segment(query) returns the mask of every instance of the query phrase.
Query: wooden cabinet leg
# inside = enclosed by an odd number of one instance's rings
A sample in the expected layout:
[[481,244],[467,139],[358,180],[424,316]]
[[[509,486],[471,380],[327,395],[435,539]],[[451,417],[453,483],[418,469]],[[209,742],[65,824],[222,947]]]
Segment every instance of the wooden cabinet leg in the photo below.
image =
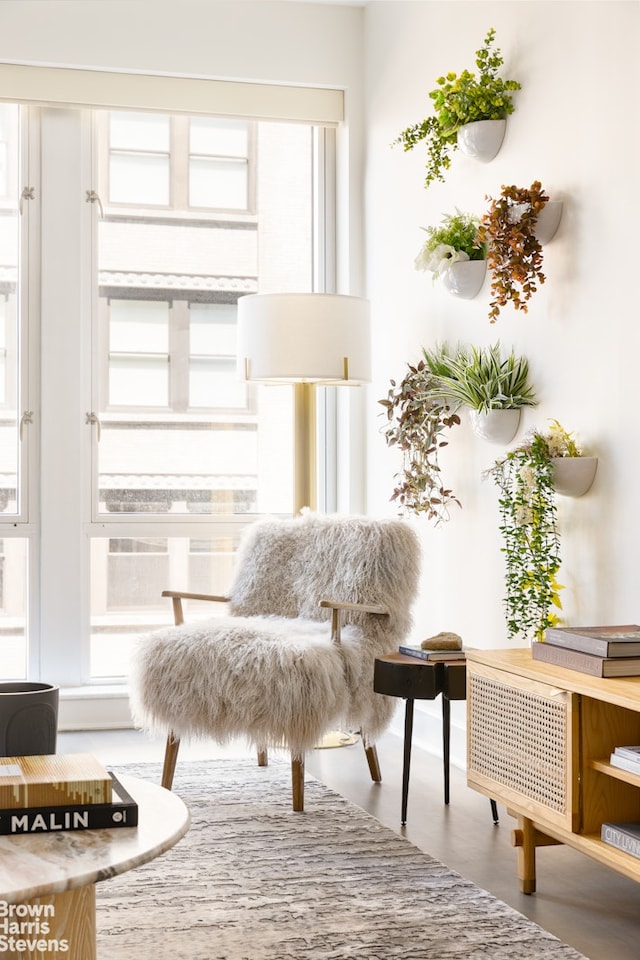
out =
[[304,808],[304,758],[298,759],[292,757],[291,763],[292,779],[293,807],[294,812],[303,812]]
[[519,841],[517,848],[517,866],[520,889],[526,894],[536,893],[536,831],[532,821],[524,817],[518,817]]

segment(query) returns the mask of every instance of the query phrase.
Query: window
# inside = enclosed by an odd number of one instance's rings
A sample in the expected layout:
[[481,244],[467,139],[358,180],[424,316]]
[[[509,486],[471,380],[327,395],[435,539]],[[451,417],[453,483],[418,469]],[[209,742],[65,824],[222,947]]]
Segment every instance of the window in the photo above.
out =
[[[0,638],[4,676],[29,676],[68,685],[125,679],[131,642],[140,632],[171,621],[171,608],[160,592],[173,586],[218,593],[226,591],[242,527],[264,513],[290,513],[292,501],[292,394],[289,386],[268,387],[245,383],[237,374],[236,319],[238,298],[259,290],[313,290],[316,286],[320,223],[315,205],[320,131],[303,123],[231,122],[213,118],[15,107],[0,109]],[[39,370],[41,399],[33,396],[28,370]],[[195,607],[195,615],[211,615],[211,609]]]
[[192,210],[248,212],[250,207],[251,146],[255,124],[240,120],[133,113],[114,111],[103,117],[103,135],[108,139],[108,147],[102,158],[107,164],[107,189],[103,192],[110,205],[165,208],[184,213]]

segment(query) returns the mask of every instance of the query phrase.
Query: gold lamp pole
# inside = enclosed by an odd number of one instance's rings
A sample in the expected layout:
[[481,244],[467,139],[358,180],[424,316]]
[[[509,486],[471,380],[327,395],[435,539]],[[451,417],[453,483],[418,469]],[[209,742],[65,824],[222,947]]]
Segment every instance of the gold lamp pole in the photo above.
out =
[[368,301],[360,298],[342,295],[307,293],[246,295],[238,299],[238,355],[243,377],[248,380],[269,383],[293,383],[294,398],[294,514],[303,508],[318,509],[318,485],[316,419],[316,386],[321,385],[357,385],[370,380],[370,342]]

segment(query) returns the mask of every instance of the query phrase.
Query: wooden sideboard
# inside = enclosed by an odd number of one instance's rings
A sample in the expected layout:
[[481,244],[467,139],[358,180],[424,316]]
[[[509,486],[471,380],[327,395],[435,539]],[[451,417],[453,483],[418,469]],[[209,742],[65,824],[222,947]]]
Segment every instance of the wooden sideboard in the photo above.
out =
[[511,839],[517,850],[518,876],[523,893],[534,893],[536,886],[535,856],[537,847],[564,843],[640,883],[640,860],[600,840],[602,822],[640,821],[640,776],[611,766],[609,758],[614,746],[640,744],[640,677],[602,680],[576,671],[533,660],[529,649],[471,650],[467,655],[467,780],[470,787],[503,802],[518,822]]

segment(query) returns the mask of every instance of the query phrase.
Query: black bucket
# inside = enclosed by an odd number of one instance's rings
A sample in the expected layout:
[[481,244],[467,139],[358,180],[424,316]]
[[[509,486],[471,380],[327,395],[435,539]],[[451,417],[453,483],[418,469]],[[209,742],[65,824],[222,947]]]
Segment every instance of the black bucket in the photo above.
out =
[[52,754],[56,752],[59,688],[50,684],[22,681],[0,681],[0,755],[5,757],[18,756]]

